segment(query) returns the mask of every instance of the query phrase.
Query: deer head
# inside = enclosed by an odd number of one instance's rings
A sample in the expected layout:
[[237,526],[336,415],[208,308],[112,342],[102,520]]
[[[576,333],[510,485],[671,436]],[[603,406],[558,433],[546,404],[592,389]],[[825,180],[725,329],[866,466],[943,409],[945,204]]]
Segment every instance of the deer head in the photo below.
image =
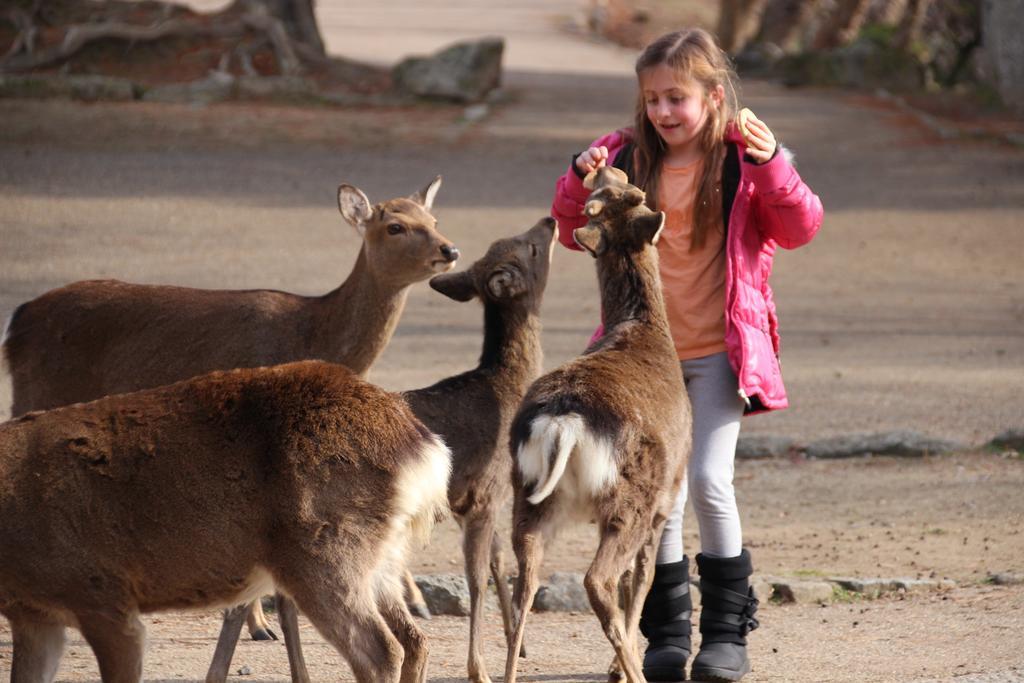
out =
[[592,191],[584,207],[584,214],[590,217],[586,225],[573,231],[575,241],[595,257],[602,255],[610,246],[615,245],[629,253],[639,251],[647,244],[656,245],[666,216],[663,212],[654,212],[645,205],[645,192],[629,183],[625,173],[615,167],[600,167],[584,178],[584,186]]
[[546,217],[536,223],[532,228],[517,236],[498,240],[492,244],[485,255],[464,271],[436,276],[430,280],[431,287],[456,301],[467,301],[477,296],[483,301],[502,303],[523,301],[532,306],[538,306],[546,283],[553,254],[556,224],[554,218]]
[[366,195],[354,186],[343,184],[338,188],[338,205],[342,216],[362,236],[367,265],[377,276],[402,284],[412,284],[433,274],[451,271],[460,253],[450,241],[438,232],[436,218],[429,212],[441,183],[439,175],[423,189],[407,198],[396,198],[372,206]]

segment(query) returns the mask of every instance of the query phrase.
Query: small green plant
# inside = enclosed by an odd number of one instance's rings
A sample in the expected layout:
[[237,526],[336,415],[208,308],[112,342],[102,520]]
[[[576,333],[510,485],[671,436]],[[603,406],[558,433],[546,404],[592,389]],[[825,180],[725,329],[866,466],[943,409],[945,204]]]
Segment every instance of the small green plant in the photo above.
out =
[[842,603],[847,604],[862,601],[868,598],[862,593],[849,590],[837,584],[833,586],[833,591],[832,602],[837,603]]

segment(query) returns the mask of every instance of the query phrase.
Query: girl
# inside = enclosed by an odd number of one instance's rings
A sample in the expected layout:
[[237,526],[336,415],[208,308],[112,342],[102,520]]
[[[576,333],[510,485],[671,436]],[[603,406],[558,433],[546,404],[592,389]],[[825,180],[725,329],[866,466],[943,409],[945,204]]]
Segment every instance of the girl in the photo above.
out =
[[777,318],[768,279],[776,244],[792,249],[808,242],[821,226],[823,211],[819,198],[804,184],[767,125],[745,110],[742,131],[735,121],[735,91],[728,59],[705,30],[693,29],[666,34],[645,49],[636,62],[639,93],[633,127],[607,134],[575,157],[569,171],[558,181],[551,214],[558,220],[561,243],[577,250],[571,233],[585,222],[581,209],[588,195],[581,178],[608,162],[625,171],[633,183],[646,191],[648,205],[668,215],[658,244],[660,268],[668,318],[693,411],[693,449],[686,479],[660,541],[654,581],[642,611],[641,629],[648,640],[643,673],[651,681],[682,681],[690,654],[691,614],[688,563],[682,547],[682,517],[688,489],[700,527],[701,553],[696,556],[702,598],[701,647],[691,666],[692,681],[737,681],[750,670],[745,635],[756,627],[756,599],[748,583],[752,570],[750,554],[743,546],[733,484],[735,450],[742,416],[787,407],[778,358]]

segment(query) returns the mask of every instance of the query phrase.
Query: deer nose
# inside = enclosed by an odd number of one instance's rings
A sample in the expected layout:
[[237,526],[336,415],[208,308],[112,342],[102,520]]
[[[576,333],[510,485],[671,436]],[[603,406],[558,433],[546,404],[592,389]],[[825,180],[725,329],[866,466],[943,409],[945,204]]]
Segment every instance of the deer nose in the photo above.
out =
[[458,249],[451,245],[443,245],[440,249],[443,256],[449,262],[454,262],[458,259],[460,254]]

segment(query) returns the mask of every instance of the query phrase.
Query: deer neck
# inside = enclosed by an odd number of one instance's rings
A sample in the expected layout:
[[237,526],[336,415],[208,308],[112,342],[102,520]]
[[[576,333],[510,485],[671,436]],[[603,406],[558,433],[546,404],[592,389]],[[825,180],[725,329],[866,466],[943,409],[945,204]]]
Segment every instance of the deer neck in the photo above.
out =
[[604,323],[605,328],[610,329],[625,322],[641,322],[661,326],[667,331],[668,327],[658,268],[657,255],[650,246],[642,253],[634,255],[612,254],[606,259],[599,261],[598,273]]
[[543,358],[540,341],[540,321],[536,310],[526,307],[518,306],[500,307],[491,303],[485,303],[484,319],[485,325],[483,347],[480,362],[480,368],[508,375],[511,380],[521,379],[525,381],[531,381],[539,374]]
[[318,357],[347,366],[358,374],[365,375],[371,365],[379,357],[390,340],[405,306],[409,285],[401,284],[378,277],[369,266],[364,246],[349,276],[340,286],[321,298],[321,318],[323,322],[315,339],[313,352]]

